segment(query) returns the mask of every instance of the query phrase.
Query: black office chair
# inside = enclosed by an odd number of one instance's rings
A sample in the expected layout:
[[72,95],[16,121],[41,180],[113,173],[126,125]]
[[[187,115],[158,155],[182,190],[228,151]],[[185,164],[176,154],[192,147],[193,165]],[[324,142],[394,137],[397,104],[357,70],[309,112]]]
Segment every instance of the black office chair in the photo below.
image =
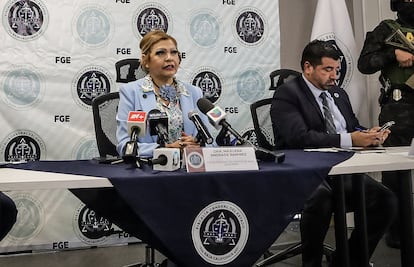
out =
[[123,59],[118,61],[115,63],[116,75],[116,82],[123,83],[127,83],[132,81],[137,80],[145,76],[146,75],[145,71],[141,68],[140,61],[138,58],[126,58],[128,59]]
[[[250,105],[250,109],[252,117],[253,124],[258,146],[271,150],[275,149],[274,135],[273,130],[270,114],[271,98],[265,98],[267,99],[262,99],[255,102]],[[281,85],[290,80],[302,74],[294,70],[286,69],[279,69],[270,73],[270,78],[271,82],[269,90],[274,91]]]
[[[275,150],[275,146],[274,133],[270,116],[271,98],[267,98],[253,102],[250,106],[251,115],[258,146],[271,150]],[[268,251],[264,255],[264,259],[256,264],[257,267],[266,266],[273,264],[298,255],[302,253],[302,245],[300,241],[294,241],[281,244],[274,244],[271,249],[278,250],[278,252],[274,254]],[[301,73],[290,69],[281,69],[273,71],[270,75],[271,83],[269,90],[277,90],[277,88],[286,82],[302,74]],[[334,250],[333,248],[326,244],[324,246],[324,254],[329,262],[331,260],[331,256]],[[293,220],[300,220],[300,214],[296,214]]]
[[119,92],[111,92],[97,97],[92,100],[92,110],[94,122],[96,140],[100,158],[115,157],[119,156],[116,150],[116,126],[117,128],[116,120],[116,116],[119,100]]
[[[104,158],[110,156],[115,157],[119,156],[116,150],[116,118],[117,109],[119,101],[119,92],[112,92],[99,96],[93,99],[92,104],[92,109],[94,121],[96,139],[99,153],[101,158]],[[116,81],[120,83],[127,83],[144,77],[146,74],[140,66],[140,60],[136,58],[121,59],[115,63],[116,77]]]

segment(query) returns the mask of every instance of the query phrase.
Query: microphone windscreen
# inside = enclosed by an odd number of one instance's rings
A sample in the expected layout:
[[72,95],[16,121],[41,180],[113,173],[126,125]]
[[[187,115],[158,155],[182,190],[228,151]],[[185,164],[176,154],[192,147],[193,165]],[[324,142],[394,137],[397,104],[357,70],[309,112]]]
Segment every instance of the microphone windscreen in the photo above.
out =
[[207,114],[207,112],[214,108],[214,104],[209,101],[209,100],[205,98],[201,98],[197,101],[197,105],[199,109],[203,114]]
[[157,119],[161,114],[161,111],[157,109],[152,109],[152,110],[148,112],[148,119],[155,119],[153,118]]

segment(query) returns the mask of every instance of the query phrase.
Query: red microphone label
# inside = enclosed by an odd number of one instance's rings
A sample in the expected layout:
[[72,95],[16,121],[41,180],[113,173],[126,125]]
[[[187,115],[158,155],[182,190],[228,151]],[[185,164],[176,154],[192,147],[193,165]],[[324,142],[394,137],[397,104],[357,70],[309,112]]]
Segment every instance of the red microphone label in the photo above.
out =
[[130,111],[128,117],[128,121],[131,122],[144,123],[146,120],[146,112],[142,111]]

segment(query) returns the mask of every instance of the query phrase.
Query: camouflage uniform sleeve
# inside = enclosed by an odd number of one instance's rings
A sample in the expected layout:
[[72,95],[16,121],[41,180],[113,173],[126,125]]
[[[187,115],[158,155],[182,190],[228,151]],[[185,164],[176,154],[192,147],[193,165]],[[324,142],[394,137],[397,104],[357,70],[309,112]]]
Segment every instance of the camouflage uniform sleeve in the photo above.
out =
[[396,61],[395,52],[394,54],[395,48],[385,44],[385,39],[391,35],[392,31],[390,27],[383,21],[372,31],[367,33],[365,41],[360,56],[358,60],[358,68],[361,73],[366,74],[372,74],[383,69],[386,65]]

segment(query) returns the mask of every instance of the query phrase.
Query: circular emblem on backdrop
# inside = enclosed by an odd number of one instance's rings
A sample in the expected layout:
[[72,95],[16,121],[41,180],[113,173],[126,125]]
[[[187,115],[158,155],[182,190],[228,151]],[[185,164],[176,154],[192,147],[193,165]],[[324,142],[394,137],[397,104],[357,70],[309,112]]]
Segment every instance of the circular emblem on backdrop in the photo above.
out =
[[219,201],[210,204],[201,211],[200,212],[195,219],[192,226],[192,238],[194,246],[199,255],[208,263],[218,265],[223,265],[232,262],[243,250],[247,242],[249,231],[249,226],[247,218],[242,209],[232,202],[224,201]]
[[97,147],[96,140],[93,136],[92,138],[85,138],[79,141],[79,142],[74,148],[73,153],[72,151],[73,158],[75,158],[78,160],[84,160],[91,159],[95,157],[99,157],[99,152]]
[[75,212],[73,220],[73,224],[74,230],[79,239],[88,244],[93,244],[95,245],[104,243],[112,232],[112,223],[105,218],[97,215],[94,211],[88,208],[88,207],[81,203]]
[[111,92],[112,79],[109,72],[105,69],[99,66],[88,66],[77,73],[72,83],[72,94],[75,101],[82,107],[88,110],[92,109],[91,108],[91,103],[94,98],[107,93]]
[[337,78],[336,84],[340,87],[346,89],[352,78],[353,71],[355,67],[355,62],[353,62],[352,54],[349,49],[344,42],[336,37],[334,33],[328,33],[323,35],[316,38],[317,39],[328,42],[334,46],[339,51],[341,55],[340,60],[340,69],[337,74]]
[[257,146],[258,144],[257,140],[257,136],[254,130],[255,129],[250,129],[246,131],[242,134],[243,139],[247,140],[251,143]]
[[212,47],[217,43],[220,33],[220,24],[217,18],[213,14],[213,12],[207,10],[203,10],[193,15],[190,19],[190,34],[193,41],[198,45],[204,48]]
[[44,223],[44,211],[42,206],[40,202],[31,195],[27,194],[23,194],[19,193],[19,194],[11,196],[15,204],[18,211],[17,216],[16,222],[15,224],[9,233],[8,237],[16,241],[27,240],[36,237],[43,227]]
[[264,19],[265,17],[260,10],[252,7],[248,7],[238,12],[234,20],[234,31],[237,36],[237,39],[241,41],[242,44],[249,46],[256,46],[260,44],[264,41],[265,29],[266,24]]
[[73,30],[75,35],[81,42],[81,43],[91,47],[99,47],[105,45],[111,37],[113,33],[113,25],[112,20],[108,12],[103,8],[99,6],[87,6],[82,9],[74,19],[73,24]]
[[2,142],[1,152],[4,158],[4,161],[16,162],[23,161],[34,161],[46,158],[46,150],[44,141],[35,133],[31,131],[27,130],[18,130],[8,135]]
[[20,110],[28,109],[32,107],[40,101],[43,93],[43,85],[41,76],[30,66],[19,66],[5,74],[5,77],[3,81],[3,99],[6,104],[11,107],[15,109]]
[[170,15],[167,9],[158,3],[147,3],[139,8],[136,12],[133,21],[133,29],[137,37],[141,38],[147,33],[154,30],[161,30],[165,32],[171,30],[172,24],[171,26],[172,20],[170,19]]
[[236,89],[239,96],[246,103],[250,104],[258,100],[263,98],[264,91],[266,90],[265,85],[265,80],[263,75],[256,70],[250,69],[244,71],[238,75]]
[[203,96],[209,100],[214,103],[219,99],[222,93],[222,88],[223,80],[220,76],[217,71],[213,69],[208,67],[204,67],[196,72],[193,76],[192,80],[192,84],[201,88],[203,92]]
[[44,5],[42,1],[38,0],[10,0],[5,6],[3,10],[3,24],[5,29],[9,35],[18,40],[25,41],[30,41],[36,39],[42,35],[45,31],[47,27],[48,23],[48,12]]

